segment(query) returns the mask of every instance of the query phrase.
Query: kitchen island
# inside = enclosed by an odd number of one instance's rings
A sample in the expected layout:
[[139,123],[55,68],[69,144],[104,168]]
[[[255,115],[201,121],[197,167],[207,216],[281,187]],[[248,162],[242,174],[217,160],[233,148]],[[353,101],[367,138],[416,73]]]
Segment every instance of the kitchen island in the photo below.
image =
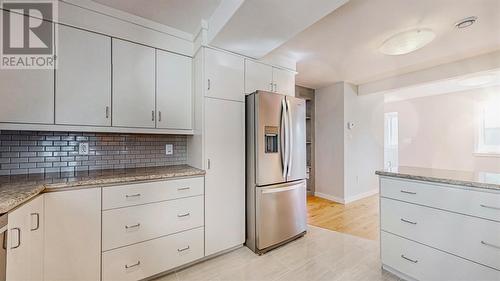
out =
[[381,258],[383,268],[407,280],[500,280],[500,175],[493,173],[456,171],[410,167],[400,167],[376,172],[380,177]]

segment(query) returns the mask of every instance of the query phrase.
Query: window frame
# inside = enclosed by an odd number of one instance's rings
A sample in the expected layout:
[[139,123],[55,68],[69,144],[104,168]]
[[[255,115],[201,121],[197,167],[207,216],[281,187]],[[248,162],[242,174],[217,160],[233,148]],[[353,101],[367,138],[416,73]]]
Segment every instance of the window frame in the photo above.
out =
[[485,145],[485,126],[486,108],[489,104],[486,102],[479,104],[476,109],[477,119],[475,132],[476,130],[475,147],[474,154],[477,156],[485,156],[500,157],[500,144],[496,145]]

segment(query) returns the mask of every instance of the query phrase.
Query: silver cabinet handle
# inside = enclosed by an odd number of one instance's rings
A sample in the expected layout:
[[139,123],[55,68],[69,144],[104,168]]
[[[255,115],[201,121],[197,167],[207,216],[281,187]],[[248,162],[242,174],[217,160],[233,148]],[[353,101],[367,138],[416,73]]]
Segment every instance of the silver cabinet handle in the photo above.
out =
[[212,89],[211,88],[211,79],[208,79],[207,91],[208,90]]
[[399,219],[403,222],[415,225],[418,223],[413,221],[412,221],[404,219],[404,218]]
[[490,209],[499,210],[500,210],[500,207],[491,206],[482,204],[480,204],[481,207]]
[[142,195],[139,193],[135,194],[129,195],[128,194],[124,196],[127,198],[139,197]]
[[274,92],[278,92],[278,87],[277,83],[274,83]]
[[500,250],[500,246],[486,242],[482,240],[481,243],[482,244],[486,246],[492,247]]
[[141,224],[139,223],[132,225],[125,225],[125,229],[137,228],[140,227]]
[[417,263],[418,261],[419,260],[414,260],[407,257],[402,254],[401,257],[402,258],[413,263]]
[[18,243],[16,246],[12,246],[11,249],[15,249],[20,247],[21,243],[21,229],[16,227],[17,228],[13,228],[10,230],[15,231],[13,230],[17,231]]
[[125,269],[127,269],[135,267],[140,265],[141,264],[140,261],[138,261],[134,264],[130,265],[125,265]]
[[401,193],[409,194],[414,195],[418,194],[415,192],[413,192],[405,190],[400,190]]
[[183,248],[177,249],[178,252],[182,252],[190,249],[190,246],[188,246]]
[[32,231],[35,231],[39,229],[40,225],[40,217],[39,213],[31,213],[32,218],[34,216],[36,216],[36,227],[34,228],[29,229]]
[[180,217],[185,217],[190,216],[190,215],[189,211],[188,213],[182,214],[178,214],[177,217],[182,218]]
[[161,111],[159,111],[158,114],[158,121],[161,122],[162,116],[161,118],[162,114],[161,116]]
[[105,108],[106,114],[106,119],[110,118],[109,117],[109,106],[106,106],[106,110]]
[[207,168],[208,170],[211,169],[211,161],[209,158],[207,161]]
[[273,92],[274,90],[274,85],[271,81],[270,86],[270,91]]
[[189,187],[180,187],[176,189],[179,191],[188,190],[191,188]]
[[155,121],[155,112],[156,111],[152,110],[152,121]]

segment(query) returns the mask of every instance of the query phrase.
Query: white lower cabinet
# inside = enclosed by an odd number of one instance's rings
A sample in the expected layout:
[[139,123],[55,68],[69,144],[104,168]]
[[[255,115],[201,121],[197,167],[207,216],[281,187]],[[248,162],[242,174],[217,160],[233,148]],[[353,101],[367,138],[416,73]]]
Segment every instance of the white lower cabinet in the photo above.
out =
[[203,208],[203,196],[198,196],[175,200],[155,203],[111,210],[103,211],[102,216],[103,224],[102,245],[103,251],[155,238],[198,227],[203,226],[204,215]]
[[488,220],[480,219],[450,212],[445,212],[436,209],[420,206],[386,198],[381,198],[381,228],[387,231],[430,246],[438,248],[449,253],[457,255],[480,263],[495,268],[500,271],[500,250],[488,245],[500,245],[500,223]]
[[495,270],[466,260],[458,257],[397,236],[383,231],[381,233],[381,248],[382,246],[381,256],[383,264],[406,275],[419,280],[434,281],[441,281],[445,280],[454,281],[467,281],[476,280],[491,281],[500,280],[500,271]]
[[6,280],[18,281],[30,280],[34,281],[39,280],[43,280],[43,235],[44,227],[43,197],[37,197],[8,214],[8,230],[6,247],[7,251]]
[[80,281],[100,280],[101,248],[101,188],[90,188],[77,190],[54,192],[44,194],[45,216],[44,271],[44,280],[65,280]]
[[139,280],[191,262],[204,257],[203,242],[204,228],[199,228],[155,239],[102,253],[102,281],[114,281]]
[[410,277],[419,280],[500,280],[500,222],[496,221],[499,215],[494,213],[500,193],[478,189],[471,190],[467,187],[437,184],[407,180],[387,178],[381,178],[381,197],[380,201],[381,231],[381,258],[384,266]]

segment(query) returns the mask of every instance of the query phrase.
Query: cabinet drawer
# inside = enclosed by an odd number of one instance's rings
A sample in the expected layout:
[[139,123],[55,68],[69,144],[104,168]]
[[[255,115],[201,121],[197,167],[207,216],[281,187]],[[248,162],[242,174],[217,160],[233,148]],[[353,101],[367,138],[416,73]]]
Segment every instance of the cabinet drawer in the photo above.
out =
[[496,222],[439,210],[398,201],[390,199],[382,198],[381,203],[381,229],[401,236],[442,250],[471,260],[500,270],[500,223]]
[[465,214],[476,216],[493,220],[500,222],[500,193],[484,192],[436,185],[428,183],[404,180],[381,178],[381,188],[380,195],[384,197],[396,199],[404,201],[433,207]]
[[192,197],[149,204],[103,211],[102,216],[102,250],[105,251],[116,248],[174,233],[198,227],[203,226],[204,212],[203,196]]
[[139,280],[171,269],[204,257],[203,227],[156,239],[103,253],[102,258],[102,281],[112,280],[114,281],[119,280],[123,281],[130,280]]
[[418,280],[440,280],[438,281],[447,280],[461,281],[480,280],[487,281],[500,280],[500,271],[495,270],[425,246],[397,236],[381,231],[381,258],[384,265],[389,266],[409,276]]
[[107,187],[103,188],[103,210],[143,204],[148,203],[200,195],[204,192],[204,177],[198,177],[196,178],[192,178],[155,182],[143,183],[120,186]]

